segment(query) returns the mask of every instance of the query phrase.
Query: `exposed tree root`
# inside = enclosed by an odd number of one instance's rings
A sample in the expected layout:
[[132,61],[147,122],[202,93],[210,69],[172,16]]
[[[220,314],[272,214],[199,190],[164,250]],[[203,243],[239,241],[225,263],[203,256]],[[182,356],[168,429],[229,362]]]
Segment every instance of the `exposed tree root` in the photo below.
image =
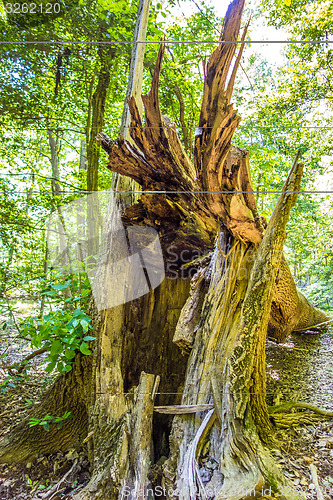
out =
[[[295,427],[302,425],[312,425],[320,421],[333,419],[333,412],[325,410],[304,402],[288,402],[283,404],[270,407],[267,407],[272,420],[276,426],[284,428]],[[312,411],[313,414],[306,412],[291,412],[296,409],[300,409]]]
[[271,418],[275,425],[282,428],[297,427],[303,425],[312,425],[317,423],[323,420],[323,417],[318,415],[313,415],[305,413],[282,414],[276,413]]
[[331,411],[325,410],[305,402],[287,402],[280,405],[273,406],[269,406],[268,409],[270,414],[278,413],[289,412],[296,408],[304,409],[309,410],[313,412],[328,418],[333,418],[333,412]]

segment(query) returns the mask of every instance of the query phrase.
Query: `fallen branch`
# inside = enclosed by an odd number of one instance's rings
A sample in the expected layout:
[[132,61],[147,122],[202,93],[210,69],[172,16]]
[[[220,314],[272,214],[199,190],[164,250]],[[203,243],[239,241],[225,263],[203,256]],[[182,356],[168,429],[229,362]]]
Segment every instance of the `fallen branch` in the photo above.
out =
[[40,497],[43,499],[52,498],[56,492],[57,493],[58,493],[60,489],[67,480],[67,479],[71,474],[73,475],[79,470],[78,459],[76,459],[73,464],[72,466],[66,474],[49,490]]
[[215,406],[212,404],[200,404],[198,405],[185,405],[163,406],[155,406],[154,409],[155,412],[163,414],[190,414],[204,411],[208,410],[212,410]]
[[312,480],[315,486],[317,497],[318,500],[324,500],[324,497],[320,488],[318,479],[317,470],[314,464],[310,464],[310,469]]
[[11,365],[7,365],[3,363],[2,366],[3,369],[10,370],[15,369],[17,373],[18,374],[22,372],[28,362],[29,361],[39,355],[49,350],[49,347],[43,347],[35,351],[22,360],[20,363],[15,363]]

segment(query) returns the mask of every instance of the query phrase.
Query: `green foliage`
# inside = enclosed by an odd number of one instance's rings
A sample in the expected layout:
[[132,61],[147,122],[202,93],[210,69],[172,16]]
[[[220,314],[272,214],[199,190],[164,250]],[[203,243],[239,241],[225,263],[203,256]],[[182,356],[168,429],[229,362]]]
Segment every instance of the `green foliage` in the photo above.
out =
[[9,376],[4,379],[5,380],[0,381],[0,389],[2,393],[6,393],[9,387],[10,388],[16,388],[16,386],[13,382],[13,377],[11,376]]
[[64,423],[65,422],[69,419],[71,415],[71,411],[67,411],[61,416],[55,417],[48,414],[41,418],[30,418],[29,421],[29,427],[32,427],[38,425],[42,426],[45,431],[49,431],[52,424],[56,425],[57,429],[61,429]]
[[78,261],[73,261],[70,266],[63,265],[61,270],[52,270],[51,274],[52,282],[44,278],[40,280],[41,294],[43,296],[49,300],[50,304],[64,304],[71,308],[75,307],[75,304],[79,302],[80,306],[86,306],[91,294],[89,279],[85,273],[83,263]]
[[96,338],[88,334],[91,328],[91,319],[81,308],[77,308],[73,312],[66,310],[51,311],[41,319],[35,318],[30,318],[26,323],[23,330],[22,335],[30,338],[32,346],[36,348],[46,347],[49,349],[48,360],[48,364],[45,370],[50,373],[56,367],[60,373],[71,371],[74,358],[78,349],[82,354],[91,355],[88,343]]
[[27,479],[27,483],[29,487],[30,486],[32,488],[33,488],[38,484],[38,480],[34,481],[33,482],[29,476]]
[[[332,247],[332,197],[328,195],[312,194],[311,192],[320,189],[320,183],[327,182],[331,173],[333,147],[332,134],[332,89],[330,83],[332,75],[331,56],[331,45],[325,45],[325,40],[333,31],[331,12],[333,5],[331,0],[319,4],[304,0],[293,0],[289,8],[282,0],[262,0],[263,13],[272,25],[289,31],[280,37],[301,40],[322,40],[323,44],[286,44],[284,51],[286,61],[281,67],[273,68],[257,54],[252,54],[247,63],[246,71],[252,83],[250,91],[246,82],[236,88],[237,102],[246,106],[246,116],[242,123],[243,127],[237,133],[237,138],[242,146],[250,150],[252,173],[260,211],[265,217],[269,217],[279,193],[273,193],[280,190],[297,150],[301,151],[305,167],[301,189],[307,192],[300,196],[290,218],[287,229],[286,253],[297,283],[304,293],[320,307],[328,309],[332,308],[331,298],[333,293],[331,273],[333,263],[331,259]],[[265,195],[259,192],[272,192]]]

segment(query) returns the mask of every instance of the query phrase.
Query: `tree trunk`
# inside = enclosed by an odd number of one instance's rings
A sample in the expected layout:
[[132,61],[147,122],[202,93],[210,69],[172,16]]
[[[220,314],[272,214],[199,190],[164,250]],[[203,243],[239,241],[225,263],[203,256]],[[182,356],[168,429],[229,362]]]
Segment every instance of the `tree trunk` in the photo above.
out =
[[[100,150],[100,145],[96,140],[97,134],[101,132],[105,124],[105,107],[107,95],[110,83],[110,74],[113,56],[115,49],[111,46],[106,49],[103,45],[98,48],[98,53],[100,61],[100,67],[97,81],[97,85],[92,97],[91,108],[91,124],[89,141],[86,146],[87,150],[87,191],[90,193],[98,190],[98,174]],[[98,253],[100,221],[99,208],[96,204],[97,197],[91,198],[88,197],[87,223],[89,228],[90,236],[88,243],[88,256],[94,256]],[[90,106],[89,104],[88,125],[90,122]]]
[[220,465],[220,471],[203,486],[197,463],[203,446],[202,438],[195,440],[202,424],[200,418],[192,417],[191,421],[175,419],[173,432],[178,435],[170,458],[164,468],[169,474],[172,467],[176,473],[180,499],[197,499],[197,494],[206,499],[204,491],[212,491],[214,498],[243,498],[249,492],[272,486],[276,490],[286,485],[277,468],[272,463],[262,445],[272,442],[272,426],[266,406],[265,343],[276,276],[279,269],[285,236],[285,230],[291,207],[296,202],[296,195],[287,193],[299,190],[301,166],[296,161],[253,261],[252,247],[234,239],[229,257],[224,257],[226,249],[220,251],[217,244],[212,261],[212,278],[189,362],[182,404],[186,405],[214,403],[216,418],[215,440],[210,444],[209,453]]
[[[88,410],[93,392],[90,384],[91,378],[91,360],[87,356],[78,355],[72,371],[65,375],[61,375],[47,392],[41,403],[24,419],[20,423],[9,435],[4,437],[0,443],[0,462],[27,462],[38,454],[52,453],[62,449],[67,449],[75,443],[80,444],[87,434],[88,418]],[[69,418],[59,430],[55,424],[50,424],[50,430],[46,431],[39,425],[29,427],[29,418],[42,418],[47,414],[55,417],[62,416],[67,411],[71,412]]]
[[[86,386],[81,390],[75,387],[73,374],[66,375],[66,408],[82,404],[89,419],[88,427],[80,426],[88,435],[89,456],[92,467],[92,480],[76,497],[81,500],[126,498],[128,487],[133,498],[140,498],[139,485],[145,490],[165,486],[169,498],[173,490],[181,499],[230,498],[235,500],[271,487],[280,494],[286,483],[266,450],[274,439],[274,415],[269,414],[265,400],[266,382],[264,345],[267,334],[282,342],[292,330],[304,330],[327,320],[326,315],[316,309],[297,291],[283,254],[286,224],[299,186],[302,166],[296,160],[267,228],[258,213],[251,182],[247,152],[231,146],[231,140],[240,118],[230,102],[234,80],[242,50],[238,54],[229,80],[229,68],[236,49],[236,45],[220,43],[207,64],[201,116],[195,142],[195,161],[193,165],[184,151],[175,130],[171,127],[165,128],[158,101],[158,84],[164,49],[160,49],[150,93],[143,97],[145,120],[144,128],[134,98],[129,100],[132,121],[131,140],[110,141],[106,134],[99,134],[99,141],[110,156],[109,168],[129,177],[144,187],[140,201],[125,209],[122,219],[124,226],[149,226],[158,230],[166,266],[167,277],[159,287],[142,297],[99,313],[95,322],[96,344],[92,358],[87,360],[83,375]],[[221,40],[237,40],[245,0],[233,0],[226,15]],[[32,450],[18,454],[23,460],[37,452],[32,440],[23,445],[19,432],[15,430],[7,440],[0,443],[0,460],[14,460],[9,443],[16,443],[16,449]],[[181,402],[181,412],[196,412],[189,417],[155,414],[152,422],[152,403],[156,389],[154,375],[160,377],[159,391],[156,395],[156,405],[177,407]],[[204,486],[200,475],[198,462],[206,452],[219,465]],[[59,443],[67,445],[72,441],[63,429],[64,441],[58,433]],[[156,464],[147,474],[149,462],[155,463],[164,460],[163,470]],[[206,414],[199,411],[203,403],[208,410]],[[58,385],[50,391],[51,402]],[[147,451],[151,432],[152,438],[151,450]],[[79,367],[83,365],[81,355],[77,361]],[[296,498],[283,492],[282,497]],[[145,392],[153,393],[150,400]],[[138,440],[138,431],[144,440]]]
[[[68,264],[68,257],[66,249],[67,248],[66,233],[66,225],[63,216],[60,204],[61,200],[61,188],[59,166],[59,154],[60,150],[59,143],[59,137],[54,135],[52,129],[48,128],[47,131],[49,140],[50,152],[51,156],[50,158],[52,169],[52,176],[51,187],[53,202],[53,210],[58,211],[59,221],[58,225],[59,243],[59,253],[61,257],[62,264],[64,265]],[[69,296],[69,290],[66,290],[66,295]]]
[[49,142],[51,158],[52,174],[52,196],[55,197],[59,196],[61,191],[60,181],[59,166],[59,150],[58,137],[54,137],[52,129],[47,130]]
[[87,175],[87,190],[90,192],[98,190],[98,164],[99,160],[100,146],[96,141],[96,135],[102,130],[105,123],[104,118],[106,98],[110,82],[110,73],[114,51],[114,48],[105,49],[102,45],[98,50],[98,53],[100,61],[100,67],[97,81],[97,85],[92,98],[92,105],[91,103],[92,113],[90,135],[87,145],[87,158],[88,162]]

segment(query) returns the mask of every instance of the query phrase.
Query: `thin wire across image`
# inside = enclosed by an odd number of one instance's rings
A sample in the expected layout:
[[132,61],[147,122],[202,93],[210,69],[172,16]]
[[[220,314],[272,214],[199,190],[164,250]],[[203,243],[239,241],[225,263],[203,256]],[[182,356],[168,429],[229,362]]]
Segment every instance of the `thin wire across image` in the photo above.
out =
[[333,40],[317,40],[246,40],[242,41],[210,40],[161,40],[127,41],[116,40],[104,41],[77,41],[73,40],[63,41],[65,40],[41,41],[38,40],[34,41],[25,41],[21,40],[15,41],[0,41],[0,44],[54,44],[75,44],[98,45],[123,44],[201,44],[233,45],[270,44],[288,44],[286,45],[295,44],[329,44],[333,43]]

